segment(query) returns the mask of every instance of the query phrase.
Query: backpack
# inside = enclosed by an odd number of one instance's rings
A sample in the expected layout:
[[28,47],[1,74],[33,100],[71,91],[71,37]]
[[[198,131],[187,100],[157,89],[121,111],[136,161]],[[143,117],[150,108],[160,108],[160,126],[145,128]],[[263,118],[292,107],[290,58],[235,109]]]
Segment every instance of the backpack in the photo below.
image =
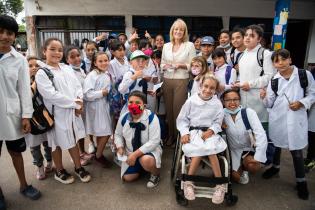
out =
[[[308,80],[306,70],[302,69],[298,69],[298,72],[300,84],[301,88],[303,88],[304,96],[305,98],[306,94],[306,89],[308,85]],[[278,78],[274,79],[271,79],[271,88],[275,94],[277,96],[278,96],[277,91],[278,93]]]
[[[263,64],[264,60],[264,52],[266,49],[262,47],[259,47],[258,51],[257,52],[257,56],[256,54],[257,61],[259,65],[262,69],[260,75],[261,76],[265,75],[264,74]],[[241,53],[241,54],[238,59],[237,62],[241,59],[244,53]]]
[[225,81],[228,86],[229,82],[231,75],[232,67],[229,65],[227,65],[225,73]]
[[[54,106],[52,106],[52,112],[51,114],[45,106],[43,99],[38,90],[36,86],[36,88],[32,89],[33,95],[32,99],[34,112],[33,113],[31,120],[30,118],[31,132],[29,132],[33,135],[39,135],[44,133],[52,129],[54,125],[54,118],[53,114],[54,110]],[[43,68],[43,67],[39,69],[41,69],[44,71],[52,83],[54,84],[53,81],[54,76],[48,68]]]
[[124,105],[125,104],[124,99],[122,95],[118,90],[119,84],[121,83],[122,79],[123,78],[119,79],[115,84],[110,74],[109,75],[111,82],[111,87],[107,96],[107,99],[110,105],[110,113],[112,113],[113,114],[115,119],[118,119],[120,114],[120,112]]
[[[242,108],[241,111],[241,116],[246,129],[250,137],[251,145],[254,149],[256,145],[255,146],[256,141],[250,124],[248,118],[246,108]],[[268,165],[268,164],[272,163],[274,154],[275,152],[275,147],[272,142],[268,139],[268,144],[266,152],[266,156],[267,160],[264,164]]]
[[[121,123],[122,127],[124,126],[127,120],[130,115],[130,114],[131,113],[127,112],[122,119]],[[155,115],[154,112],[151,112],[148,118],[149,120],[149,126],[153,120]]]
[[233,47],[231,50],[230,57],[233,67],[235,67],[238,63],[241,57],[244,52],[239,52],[236,57],[235,59],[235,49],[237,48]]

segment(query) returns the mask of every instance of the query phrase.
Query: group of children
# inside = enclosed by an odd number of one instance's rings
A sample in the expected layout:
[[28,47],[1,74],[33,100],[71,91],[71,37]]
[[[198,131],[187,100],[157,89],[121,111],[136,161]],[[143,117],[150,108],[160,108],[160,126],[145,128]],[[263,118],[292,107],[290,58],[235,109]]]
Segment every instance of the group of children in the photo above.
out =
[[[162,141],[165,137],[163,94],[155,89],[163,80],[163,72],[160,68],[162,37],[156,37],[157,49],[153,50],[149,40],[139,40],[135,31],[129,41],[124,34],[121,40],[111,40],[105,52],[99,51],[97,43],[92,41],[87,42],[83,53],[75,46],[64,47],[61,41],[55,38],[48,38],[43,45],[43,62],[33,56],[28,59],[31,90],[40,92],[47,110],[54,115],[54,127],[45,134],[37,135],[28,134],[25,139],[30,148],[34,163],[37,167],[36,179],[46,179],[46,173],[53,171],[53,161],[55,169],[54,178],[64,184],[74,183],[74,178],[62,165],[62,150],[68,150],[74,165],[74,172],[82,182],[89,182],[92,175],[83,167],[94,159],[104,168],[109,168],[112,164],[103,154],[108,142],[112,144],[116,157],[121,163],[121,178],[127,182],[137,179],[143,170],[151,174],[147,187],[152,188],[159,184],[162,152]],[[286,49],[277,50],[273,54],[267,50],[263,51],[262,70],[259,58],[260,47],[259,42],[261,37],[260,28],[256,26],[250,26],[245,30],[236,28],[233,32],[222,31],[219,38],[220,45],[215,48],[212,36],[204,36],[200,41],[200,53],[191,62],[189,70],[191,81],[187,91],[190,96],[182,107],[176,123],[179,131],[184,154],[192,160],[187,174],[194,175],[203,156],[208,156],[215,177],[222,177],[217,155],[228,148],[231,152],[232,162],[232,180],[245,185],[249,182],[248,172],[254,173],[261,169],[261,164],[266,162],[266,152],[269,138],[276,147],[272,167],[266,170],[262,177],[269,178],[279,173],[281,148],[289,148],[292,154],[296,175],[298,196],[303,199],[308,199],[308,191],[306,183],[302,150],[307,144],[307,129],[309,125],[309,153],[307,158],[308,164],[315,160],[313,148],[314,142],[314,119],[315,85],[313,75],[304,70],[305,87],[301,85],[301,71],[291,64],[290,54]],[[223,202],[225,193],[223,185],[217,185],[212,198],[213,203],[218,204]],[[184,195],[189,200],[195,199],[193,182],[186,181],[184,185]],[[263,106],[268,108],[269,123],[267,135],[264,126],[264,113],[258,112]],[[122,100],[117,101],[118,109],[113,108],[114,93]],[[44,167],[40,144],[44,146],[46,165]],[[226,142],[220,135],[223,127],[227,136]],[[245,68],[254,68],[255,72],[245,73]],[[85,148],[85,140],[89,140],[89,153]],[[306,110],[311,110],[308,118]],[[278,72],[274,76],[274,67]],[[102,41],[98,36],[95,41]],[[96,139],[96,148],[93,140]]]

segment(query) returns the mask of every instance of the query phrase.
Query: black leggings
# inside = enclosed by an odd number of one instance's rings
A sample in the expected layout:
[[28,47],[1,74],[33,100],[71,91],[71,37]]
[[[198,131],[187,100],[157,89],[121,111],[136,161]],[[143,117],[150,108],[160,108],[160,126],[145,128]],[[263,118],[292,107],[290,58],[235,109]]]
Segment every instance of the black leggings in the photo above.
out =
[[[294,150],[290,151],[293,159],[293,161],[295,172],[296,179],[299,181],[301,181],[305,180],[305,175],[304,162],[302,149],[300,150]],[[280,166],[280,160],[281,152],[281,148],[277,147],[275,147],[275,152],[273,161],[273,165],[277,167],[278,166]]]
[[308,144],[307,155],[307,159],[311,160],[315,160],[315,132],[310,132],[309,130],[308,135]]

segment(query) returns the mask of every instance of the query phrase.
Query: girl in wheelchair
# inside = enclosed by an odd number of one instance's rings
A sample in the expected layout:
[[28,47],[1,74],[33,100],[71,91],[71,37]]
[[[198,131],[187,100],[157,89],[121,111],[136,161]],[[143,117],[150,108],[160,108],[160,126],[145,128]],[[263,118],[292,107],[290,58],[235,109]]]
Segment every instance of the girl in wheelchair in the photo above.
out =
[[266,133],[255,111],[250,108],[242,108],[240,105],[240,93],[236,90],[231,89],[224,92],[221,97],[225,106],[224,111],[225,114],[224,119],[225,129],[231,154],[232,164],[232,170],[231,177],[233,181],[242,184],[247,184],[249,180],[248,172],[255,174],[261,167],[261,163],[267,162],[266,153],[268,143]]
[[[219,84],[218,80],[213,75],[207,75],[202,78],[199,92],[189,97],[183,106],[177,119],[177,127],[181,136],[182,149],[185,156],[191,158],[190,166],[188,171],[188,175],[195,175],[201,160],[203,156],[208,156],[215,177],[222,177],[221,171],[218,159],[217,154],[225,150],[227,146],[225,142],[218,133],[221,132],[221,126],[224,116],[223,107],[220,101],[215,94]],[[216,185],[214,193],[212,197],[212,202],[215,204],[221,204],[224,200],[225,190],[224,185]],[[193,183],[189,181],[184,181],[184,194],[187,200],[195,200],[195,195]]]

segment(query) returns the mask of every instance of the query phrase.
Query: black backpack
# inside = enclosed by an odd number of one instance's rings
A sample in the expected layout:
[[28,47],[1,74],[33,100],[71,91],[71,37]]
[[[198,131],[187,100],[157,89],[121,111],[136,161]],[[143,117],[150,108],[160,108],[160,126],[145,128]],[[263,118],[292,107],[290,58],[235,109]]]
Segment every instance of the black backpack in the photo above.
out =
[[[298,69],[298,72],[301,89],[302,87],[304,92],[304,98],[306,95],[306,89],[308,85],[308,80],[306,70],[302,69]],[[272,89],[276,96],[278,96],[277,91],[278,93],[278,78],[274,79],[271,79],[271,89]]]
[[[43,99],[38,90],[36,85],[34,89],[32,86],[33,98],[32,96],[33,107],[34,111],[31,119],[30,120],[31,128],[31,132],[29,132],[33,135],[39,135],[44,133],[48,131],[53,128],[54,124],[54,118],[53,114],[54,110],[54,105],[52,108],[52,112],[51,114],[45,106]],[[53,79],[54,77],[50,70],[47,68],[39,68],[43,70],[51,81],[53,84]]]

